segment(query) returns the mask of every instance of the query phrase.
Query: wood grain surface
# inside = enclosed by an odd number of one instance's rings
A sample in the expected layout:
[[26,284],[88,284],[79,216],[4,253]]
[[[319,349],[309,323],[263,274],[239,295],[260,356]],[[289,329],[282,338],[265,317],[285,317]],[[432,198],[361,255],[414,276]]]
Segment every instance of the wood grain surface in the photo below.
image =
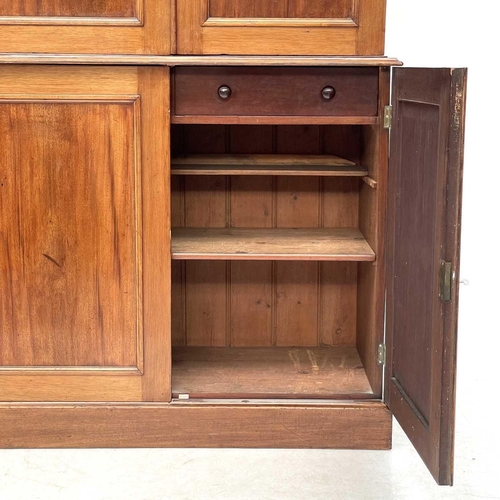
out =
[[303,155],[299,156],[295,155],[193,155],[189,156],[177,157],[172,158],[172,175],[236,175],[240,176],[257,175],[304,176],[363,177],[369,173],[365,168],[358,166],[353,162],[335,156]]
[[159,104],[168,107],[169,68],[28,66],[11,66],[0,73],[0,139],[5,160],[1,163],[0,186],[1,264],[0,383],[0,399],[4,401],[110,401],[169,400],[170,349],[170,312],[163,302],[170,292],[169,245],[169,153],[168,116]]
[[[219,68],[205,67],[177,67],[174,74],[173,117],[187,117],[234,116],[241,120],[246,116],[298,117],[303,116],[316,117],[320,116],[337,117],[377,117],[378,73],[377,68],[265,68],[261,67],[245,68],[223,67]],[[335,98],[326,101],[322,96],[322,89],[332,86],[335,90]],[[221,86],[228,86],[232,92],[228,99],[219,98],[218,91]]]
[[172,258],[180,260],[277,260],[347,261],[375,261],[375,254],[367,243],[358,229],[352,228],[322,229],[238,229],[234,228],[214,229],[204,229],[178,228],[172,230]]
[[270,2],[266,0],[236,0],[232,1],[224,0],[209,0],[209,11],[210,17],[229,18],[329,18],[343,18],[351,16],[353,12],[354,5],[358,3],[357,0],[343,0],[332,2],[321,0],[278,0]]
[[[388,305],[387,312],[388,368],[386,375],[386,397],[393,412],[435,478],[441,484],[451,484],[453,480],[456,357],[460,237],[460,227],[466,81],[467,73],[465,69],[409,69],[395,72],[393,87],[396,124],[391,135],[389,228]],[[450,262],[452,275],[449,301],[440,296],[440,264],[445,261]]]
[[207,405],[193,404],[105,406],[91,405],[44,405],[0,406],[0,447],[5,448],[131,448],[140,447],[267,448],[374,449],[391,449],[392,416],[384,404],[375,402],[365,403],[359,402],[312,406],[246,405]]
[[136,65],[187,66],[272,66],[333,67],[337,66],[366,67],[385,67],[402,66],[402,62],[396,58],[383,56],[373,57],[305,56],[237,56],[233,55],[209,56],[162,55],[98,54],[65,54],[57,53],[35,54],[9,53],[0,53],[0,64],[66,64],[77,65],[82,64],[105,65]]
[[70,0],[11,0],[11,1],[0,4],[0,16],[53,16],[76,17],[131,17],[136,14],[137,0],[102,0],[98,2],[94,0],[82,0],[77,3]]
[[180,394],[189,394],[191,398],[287,398],[322,398],[326,399],[371,398],[373,394],[355,347],[338,346],[313,348],[279,347],[235,348],[180,347],[173,350],[172,380],[172,393],[174,397]]

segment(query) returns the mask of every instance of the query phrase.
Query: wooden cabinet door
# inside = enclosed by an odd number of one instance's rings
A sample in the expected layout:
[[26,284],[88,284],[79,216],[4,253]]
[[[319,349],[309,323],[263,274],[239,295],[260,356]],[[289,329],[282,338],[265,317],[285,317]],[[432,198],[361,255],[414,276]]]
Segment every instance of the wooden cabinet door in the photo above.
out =
[[439,484],[451,484],[453,472],[454,413],[460,242],[461,192],[462,183],[466,69],[394,69],[392,96],[394,108],[389,176],[389,229],[388,262],[386,400],[392,411]]
[[0,5],[0,52],[105,54],[170,54],[170,1],[161,0],[1,0]]
[[0,71],[0,300],[0,401],[168,401],[170,397],[170,302],[169,151],[169,68],[37,66],[4,66]]
[[329,55],[380,55],[384,54],[385,8],[385,0],[187,0],[177,1],[177,52],[181,54]]

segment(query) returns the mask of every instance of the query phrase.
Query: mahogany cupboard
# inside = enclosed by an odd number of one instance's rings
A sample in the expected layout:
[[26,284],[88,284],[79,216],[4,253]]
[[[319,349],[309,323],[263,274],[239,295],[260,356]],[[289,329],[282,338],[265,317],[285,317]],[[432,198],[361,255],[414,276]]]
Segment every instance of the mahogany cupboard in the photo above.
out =
[[[390,449],[392,415],[398,419],[438,483],[452,484],[453,436],[462,162],[466,70],[394,68],[400,62],[383,57],[339,57],[344,51],[332,41],[336,57],[0,54],[0,226],[0,445],[4,447],[293,447]],[[342,15],[360,23],[344,26],[362,48],[363,15],[371,2],[337,2],[330,12],[326,2],[291,2],[270,13],[264,2],[188,2],[175,5],[200,14],[202,35],[189,15],[177,16],[177,49],[181,46],[183,23],[191,28],[193,52],[220,52],[214,42],[221,33],[233,34],[227,45],[250,55],[244,32],[257,20],[260,32],[281,47],[288,31],[308,24],[311,34],[330,29],[332,40],[343,41]],[[20,1],[0,31],[22,29],[11,16],[66,16],[62,1],[43,11]],[[17,50],[36,49],[35,26]],[[94,15],[95,2],[80,2],[82,16]],[[383,39],[383,26],[379,24],[373,39]]]

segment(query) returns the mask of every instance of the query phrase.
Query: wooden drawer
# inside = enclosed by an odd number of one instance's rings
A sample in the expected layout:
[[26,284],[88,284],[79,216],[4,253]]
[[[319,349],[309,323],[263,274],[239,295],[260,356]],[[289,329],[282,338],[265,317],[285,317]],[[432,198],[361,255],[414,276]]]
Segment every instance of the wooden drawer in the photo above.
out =
[[174,110],[173,123],[209,123],[216,118],[221,123],[245,122],[245,117],[274,117],[278,118],[297,117],[304,121],[304,117],[319,118],[327,121],[333,117],[351,117],[366,118],[373,121],[378,113],[378,68],[289,68],[267,67],[178,67],[175,71],[173,102]]

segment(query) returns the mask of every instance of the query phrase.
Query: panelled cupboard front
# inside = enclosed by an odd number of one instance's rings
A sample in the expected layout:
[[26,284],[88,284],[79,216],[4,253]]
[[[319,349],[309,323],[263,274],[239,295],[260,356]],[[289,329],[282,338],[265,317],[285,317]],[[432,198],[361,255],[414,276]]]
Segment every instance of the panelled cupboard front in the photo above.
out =
[[0,48],[0,98],[0,266],[0,445],[4,447],[293,447],[389,449],[393,414],[398,419],[439,484],[452,483],[455,360],[458,295],[461,183],[466,70],[390,68],[401,64],[383,55],[385,4],[382,0],[249,2],[214,0],[71,2],[22,0],[0,8]]

